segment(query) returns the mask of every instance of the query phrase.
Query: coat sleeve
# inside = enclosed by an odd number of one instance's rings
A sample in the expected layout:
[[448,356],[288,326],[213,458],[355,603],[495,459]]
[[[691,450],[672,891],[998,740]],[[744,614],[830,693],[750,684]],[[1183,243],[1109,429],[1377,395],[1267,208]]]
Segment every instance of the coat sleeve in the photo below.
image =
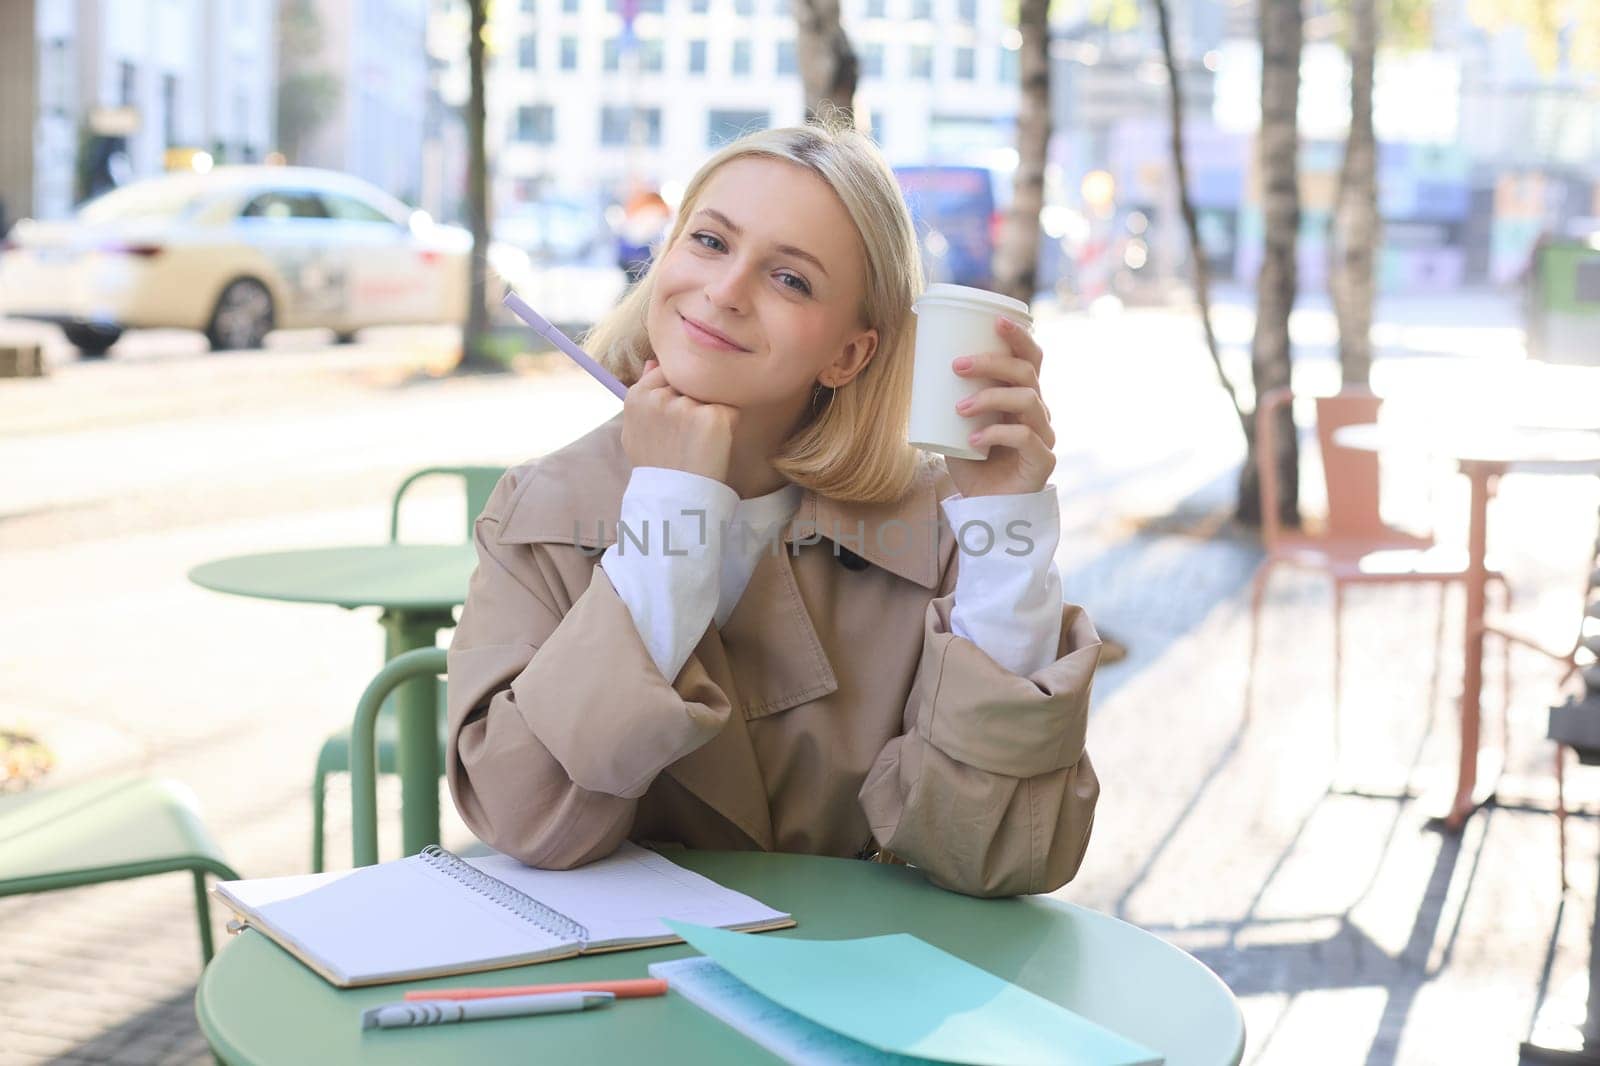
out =
[[1100,640],[1083,609],[1065,604],[1055,661],[1024,677],[1002,668],[974,644],[951,633],[952,579],[948,571],[940,594],[926,609],[921,657],[903,716],[903,734],[889,741],[877,757],[858,795],[878,844],[921,869],[938,885],[974,896],[1002,896],[1053,891],[1075,876],[1087,846],[1100,785],[1083,747],[1092,678],[1100,657]]
[[671,685],[663,678],[645,646],[627,608],[600,567],[563,614],[557,571],[546,544],[500,544],[497,536],[516,486],[508,473],[474,525],[478,563],[449,653],[447,778],[455,804],[467,825],[486,843],[532,866],[567,869],[613,852],[630,831],[637,801],[661,770],[715,736],[728,719],[731,702],[694,655]]

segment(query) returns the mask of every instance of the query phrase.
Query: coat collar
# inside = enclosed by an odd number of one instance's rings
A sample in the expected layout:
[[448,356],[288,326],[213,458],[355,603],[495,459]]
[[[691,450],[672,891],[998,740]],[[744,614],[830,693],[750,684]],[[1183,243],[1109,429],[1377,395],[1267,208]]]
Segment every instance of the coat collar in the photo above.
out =
[[[621,445],[621,414],[566,447],[527,465],[498,537],[500,543],[559,543],[577,546],[597,555],[615,541],[621,501],[632,468]],[[921,463],[911,489],[898,501],[886,504],[866,504],[835,501],[805,489],[797,513],[782,537],[792,550],[822,538],[865,559],[872,564],[931,590],[939,584],[939,465]]]

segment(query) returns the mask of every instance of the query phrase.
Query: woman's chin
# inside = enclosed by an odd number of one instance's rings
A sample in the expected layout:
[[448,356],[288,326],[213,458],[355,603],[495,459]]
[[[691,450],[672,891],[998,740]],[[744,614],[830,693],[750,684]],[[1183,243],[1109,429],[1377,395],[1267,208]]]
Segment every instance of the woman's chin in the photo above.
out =
[[726,369],[706,364],[713,361],[692,352],[662,360],[662,366],[668,383],[679,392],[699,402],[739,406],[727,381]]

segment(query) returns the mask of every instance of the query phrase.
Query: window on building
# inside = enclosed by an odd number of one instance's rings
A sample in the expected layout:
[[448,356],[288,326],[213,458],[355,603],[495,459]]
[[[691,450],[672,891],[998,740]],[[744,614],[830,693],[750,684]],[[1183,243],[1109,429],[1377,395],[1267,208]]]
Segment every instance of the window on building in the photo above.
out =
[[797,46],[794,40],[784,40],[777,43],[776,69],[777,75],[793,75],[797,73]]
[[1020,83],[1020,50],[1002,45],[999,52],[998,78],[1002,83],[1015,84]]
[[733,42],[732,50],[731,73],[735,75],[750,75],[752,67],[752,43],[748,40],[738,40]]
[[537,66],[537,35],[530,33],[522,36],[519,41],[518,50],[518,63],[521,68],[527,70],[534,70]]
[[885,113],[882,109],[870,111],[870,134],[874,141],[881,147],[886,144],[885,125]]
[[911,18],[918,20],[932,20],[933,6],[932,0],[911,0]]
[[688,41],[688,71],[692,74],[704,74],[707,66],[707,42],[702,39]]
[[975,79],[975,48],[962,46],[955,49],[954,58],[954,75],[957,79],[970,80]]
[[792,16],[792,5],[791,0],[775,0],[774,9],[775,14],[780,17],[787,18]]
[[864,77],[882,78],[884,71],[884,57],[885,49],[882,43],[874,42],[863,45],[861,53],[861,72]]
[[560,68],[564,71],[573,71],[578,69],[578,39],[573,36],[563,36],[560,42]]
[[69,41],[65,38],[53,38],[45,42],[41,51],[40,110],[44,113],[63,117],[69,112],[74,81],[74,74],[70,62]]
[[521,0],[521,10],[526,13],[535,13],[538,0]]
[[769,112],[756,110],[726,109],[713,109],[708,113],[707,132],[707,147],[716,148],[744,134],[769,127],[771,121]]
[[912,78],[925,79],[931,79],[933,71],[933,47],[928,45],[913,45],[910,50],[910,66],[909,73]]
[[974,24],[977,20],[977,0],[957,0],[957,16],[960,21]]
[[562,0],[562,9],[563,13],[572,14],[580,13],[580,0]]
[[175,74],[162,74],[162,111],[164,146],[173,147],[179,143],[178,132],[178,82]]
[[664,42],[658,38],[641,39],[638,46],[640,53],[639,69],[644,72],[659,73],[664,70]]
[[138,74],[137,67],[131,62],[124,60],[119,63],[119,102],[122,106],[129,107],[138,106]]
[[745,17],[749,17],[755,15],[755,0],[734,0],[734,10],[736,15]]
[[690,0],[689,6],[691,13],[702,14],[709,12],[709,0]]
[[620,69],[620,40],[614,37],[606,40],[603,46],[603,70],[608,71],[616,71]]
[[635,143],[657,148],[661,142],[661,110],[657,108],[631,108],[623,106],[604,106],[601,110],[601,142],[604,146],[619,147]]
[[516,111],[515,141],[545,145],[554,143],[554,109],[550,104],[520,105]]
[[881,19],[886,17],[887,13],[887,4],[886,0],[866,0],[865,7],[865,17]]

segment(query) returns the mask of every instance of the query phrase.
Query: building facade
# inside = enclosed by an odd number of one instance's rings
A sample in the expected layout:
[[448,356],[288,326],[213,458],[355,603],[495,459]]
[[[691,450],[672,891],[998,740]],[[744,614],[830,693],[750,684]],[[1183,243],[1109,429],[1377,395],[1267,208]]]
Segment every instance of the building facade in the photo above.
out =
[[[548,192],[621,195],[632,185],[679,188],[717,146],[747,130],[802,122],[803,94],[796,64],[795,18],[787,0],[640,0],[629,41],[617,0],[521,0],[497,5],[491,39],[487,123],[497,205],[525,204]],[[1013,153],[1018,34],[1000,19],[1001,0],[846,0],[843,17],[862,64],[855,108],[894,163],[920,163]],[[441,96],[449,105],[465,97],[464,71],[453,63],[441,75]]]
[[307,69],[328,73],[338,85],[329,114],[311,128],[295,151],[291,162],[343,171],[368,180],[410,203],[422,197],[425,129],[429,97],[428,0],[281,0],[287,5],[299,4],[312,10],[319,50],[313,57],[284,54],[280,73],[284,80]]
[[208,152],[218,163],[261,160],[273,142],[276,0],[4,0],[0,7],[0,66],[6,84],[0,111],[0,192],[8,224],[20,217],[63,218],[83,196],[133,179],[163,173],[174,149]]

